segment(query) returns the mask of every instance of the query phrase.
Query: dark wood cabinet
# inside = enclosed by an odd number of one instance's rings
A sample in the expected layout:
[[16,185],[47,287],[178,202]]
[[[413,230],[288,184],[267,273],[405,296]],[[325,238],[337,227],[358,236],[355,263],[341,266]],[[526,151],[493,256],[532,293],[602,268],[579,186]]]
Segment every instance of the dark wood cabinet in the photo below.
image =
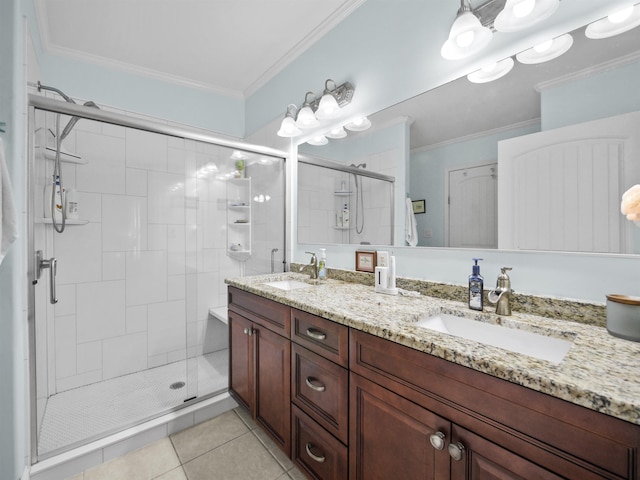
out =
[[[291,454],[290,402],[291,356],[290,339],[275,332],[284,332],[290,323],[280,315],[284,306],[245,292],[235,293],[230,296],[229,310],[230,380],[230,394],[249,411],[254,419],[287,455]],[[270,314],[273,318],[265,319],[264,314]],[[240,298],[241,304],[233,303]]]
[[[450,437],[450,425],[448,421],[384,388],[355,374],[350,375],[350,416],[351,420],[350,447],[350,480],[402,479],[407,480],[446,480],[450,478],[450,458],[446,448],[445,439]],[[439,449],[430,444],[434,435],[435,442]]]
[[249,410],[256,421],[310,479],[318,480],[431,479],[477,480],[556,479],[597,480],[640,480],[640,426],[559,399],[392,342],[240,290],[229,287],[230,389],[232,396]]
[[[388,401],[387,412],[396,407],[401,412],[408,411],[409,405],[414,404],[450,422],[450,435],[445,435],[445,449],[451,458],[451,477],[457,480],[514,479],[622,479],[635,480],[639,478],[638,453],[640,446],[640,427],[476,371],[362,332],[351,330],[350,337],[351,424],[359,428],[363,413],[358,411],[359,405],[368,406],[361,399],[375,384],[397,395]],[[360,468],[367,468],[368,459],[377,455],[358,450],[366,449],[367,444],[357,443],[360,434],[351,430],[350,479],[366,477],[355,476]],[[414,441],[405,441],[409,434],[397,436],[398,449],[413,448]],[[353,387],[361,384],[359,375],[370,380],[361,394]],[[390,430],[380,430],[380,435],[390,437]]]

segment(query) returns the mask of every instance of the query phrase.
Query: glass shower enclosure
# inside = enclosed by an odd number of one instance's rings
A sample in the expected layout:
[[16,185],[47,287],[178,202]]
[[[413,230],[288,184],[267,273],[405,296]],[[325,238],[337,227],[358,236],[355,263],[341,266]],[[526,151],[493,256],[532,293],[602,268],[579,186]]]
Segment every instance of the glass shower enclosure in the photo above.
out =
[[[32,384],[33,459],[42,460],[228,390],[228,326],[209,313],[227,306],[224,277],[269,272],[272,251],[285,252],[284,185],[284,158],[267,150],[242,149],[203,134],[113,112],[106,112],[30,95],[30,163],[29,188],[30,244],[33,254],[30,283],[30,353]],[[244,200],[253,224],[245,226],[254,240],[250,254],[242,258],[231,255],[228,186],[240,178],[251,184],[251,196]],[[55,208],[54,168],[57,156],[60,161],[59,183],[66,196],[64,230]],[[56,140],[75,115],[80,117],[61,143]]]

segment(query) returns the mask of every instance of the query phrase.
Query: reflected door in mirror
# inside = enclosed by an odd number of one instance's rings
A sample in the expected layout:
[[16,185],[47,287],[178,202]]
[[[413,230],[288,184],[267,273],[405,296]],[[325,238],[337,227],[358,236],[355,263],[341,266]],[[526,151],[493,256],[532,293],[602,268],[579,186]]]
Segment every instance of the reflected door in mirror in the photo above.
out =
[[454,247],[479,248],[497,248],[497,164],[493,164],[477,166],[449,171],[448,178],[449,196],[448,200],[449,246]]

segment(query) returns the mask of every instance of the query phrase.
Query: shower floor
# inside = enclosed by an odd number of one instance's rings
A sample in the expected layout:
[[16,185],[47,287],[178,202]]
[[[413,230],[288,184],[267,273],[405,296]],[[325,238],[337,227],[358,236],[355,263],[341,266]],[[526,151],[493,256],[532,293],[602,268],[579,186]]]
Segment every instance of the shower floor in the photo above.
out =
[[[52,395],[47,402],[39,438],[38,449],[39,455],[44,455],[79,444],[136,424],[181,405],[188,396],[187,387],[173,389],[169,386],[176,382],[186,382],[186,360],[111,379]],[[198,369],[198,396],[219,392],[228,388],[228,349],[204,355],[190,361],[197,361]]]

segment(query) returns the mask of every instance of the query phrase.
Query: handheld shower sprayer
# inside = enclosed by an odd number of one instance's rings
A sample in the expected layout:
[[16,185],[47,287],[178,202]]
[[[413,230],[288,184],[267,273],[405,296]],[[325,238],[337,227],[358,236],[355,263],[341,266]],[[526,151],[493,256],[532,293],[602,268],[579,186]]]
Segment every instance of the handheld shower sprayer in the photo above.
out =
[[[60,114],[56,114],[56,130],[55,134],[56,146],[56,153],[52,178],[53,185],[51,199],[51,216],[55,232],[61,233],[65,230],[66,222],[66,215],[64,197],[64,190],[60,160],[61,141],[68,136],[75,125],[81,117],[74,115],[60,133]],[[57,88],[43,85],[38,81],[37,85],[38,91],[46,90],[55,92],[61,96],[66,102],[76,104],[73,99]],[[94,101],[86,101],[83,106],[95,108],[99,109],[99,107]],[[60,216],[61,222],[59,225],[56,219],[56,209],[58,209]],[[56,191],[60,197],[59,199],[59,207],[56,207]]]

